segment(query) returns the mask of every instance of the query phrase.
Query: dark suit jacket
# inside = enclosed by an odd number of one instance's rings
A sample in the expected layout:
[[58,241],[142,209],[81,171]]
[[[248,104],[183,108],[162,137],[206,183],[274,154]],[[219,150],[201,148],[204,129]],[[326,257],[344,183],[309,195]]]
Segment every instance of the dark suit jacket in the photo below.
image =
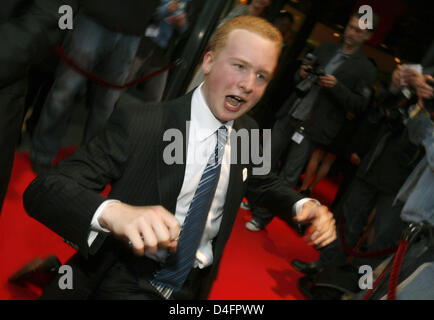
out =
[[[125,95],[121,98],[103,133],[92,140],[87,146],[79,148],[71,157],[62,161],[46,176],[37,177],[29,186],[24,194],[24,205],[30,215],[44,224],[72,243],[76,245],[81,255],[76,255],[69,263],[75,265],[74,276],[78,285],[70,292],[58,290],[55,297],[76,298],[86,298],[98,285],[105,273],[116,260],[119,253],[127,250],[110,236],[99,235],[89,249],[87,243],[91,220],[99,205],[106,199],[99,194],[107,184],[111,184],[111,191],[109,197],[135,206],[162,205],[170,212],[175,213],[177,199],[184,179],[185,164],[166,165],[162,157],[164,148],[170,143],[162,140],[164,130],[178,128],[186,137],[186,121],[190,119],[191,93],[176,100],[157,104],[145,104],[133,97]],[[243,164],[231,164],[229,183],[220,230],[213,242],[214,262],[201,284],[200,298],[206,298],[216,275],[224,247],[230,235],[239,206],[248,188],[252,190],[249,195],[254,200],[267,206],[288,221],[293,204],[302,198],[273,175],[250,177],[243,182],[242,174],[245,167],[251,172],[252,166]],[[255,127],[255,122],[246,116],[234,121],[234,129]]]
[[[364,55],[360,49],[353,54],[332,73],[338,81],[334,87],[329,89],[321,88],[316,99],[314,107],[308,120],[303,123],[306,135],[315,142],[326,145],[330,144],[337,134],[345,121],[345,116],[347,112],[359,115],[367,108],[376,76],[376,68]],[[313,53],[318,59],[319,66],[325,67],[336,53],[341,44],[334,43],[323,43]],[[287,115],[296,98],[295,92],[288,99],[276,115],[277,119]]]

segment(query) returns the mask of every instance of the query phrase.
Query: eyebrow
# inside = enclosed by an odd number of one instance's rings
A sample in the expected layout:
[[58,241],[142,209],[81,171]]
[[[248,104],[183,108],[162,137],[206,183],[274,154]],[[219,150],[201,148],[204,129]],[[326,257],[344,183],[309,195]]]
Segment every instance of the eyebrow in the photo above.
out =
[[[230,59],[236,61],[237,61],[247,65],[251,67],[252,67],[252,64],[246,61],[241,58],[234,57]],[[272,73],[264,69],[260,69],[258,72],[263,74],[267,76],[271,76]]]

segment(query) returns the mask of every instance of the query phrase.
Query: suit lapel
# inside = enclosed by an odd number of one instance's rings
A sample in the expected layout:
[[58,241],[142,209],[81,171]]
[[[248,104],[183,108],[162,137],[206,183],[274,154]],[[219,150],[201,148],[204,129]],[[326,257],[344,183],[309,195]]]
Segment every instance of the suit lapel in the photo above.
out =
[[[157,156],[158,180],[158,190],[161,205],[174,214],[176,207],[176,202],[183,183],[186,165],[187,143],[188,135],[187,137],[186,122],[190,121],[191,111],[191,103],[192,93],[178,99],[162,105],[163,111],[163,116],[160,135],[161,139],[160,144],[158,144],[156,152]],[[182,138],[182,149],[177,149],[177,153],[182,150],[182,163],[167,164],[163,157],[166,147],[174,143],[173,137],[168,141],[163,141],[164,133],[168,130],[175,130],[182,135],[175,139]]]

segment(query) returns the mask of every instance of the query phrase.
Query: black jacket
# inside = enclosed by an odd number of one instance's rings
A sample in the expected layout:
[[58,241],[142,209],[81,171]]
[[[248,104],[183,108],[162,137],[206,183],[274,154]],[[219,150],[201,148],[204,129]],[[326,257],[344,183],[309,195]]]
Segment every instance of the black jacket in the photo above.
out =
[[[85,298],[89,296],[125,248],[119,248],[112,237],[100,234],[89,249],[87,241],[92,217],[99,206],[106,199],[99,194],[107,184],[111,184],[111,190],[108,197],[133,205],[162,205],[170,212],[175,213],[177,199],[183,183],[186,153],[184,151],[184,164],[166,165],[163,160],[163,150],[170,142],[161,140],[166,129],[178,128],[186,138],[186,121],[190,119],[190,104],[192,95],[188,94],[176,100],[155,104],[145,105],[140,101],[125,94],[118,103],[104,131],[86,146],[80,148],[70,157],[60,162],[47,176],[39,176],[29,185],[24,194],[24,206],[29,214],[78,247],[80,255],[76,255],[69,264],[73,264],[74,273],[81,281],[73,290],[59,290],[57,284],[51,298]],[[222,253],[230,234],[242,199],[248,189],[252,191],[249,196],[256,202],[270,207],[276,214],[280,213],[285,220],[289,220],[293,204],[302,198],[273,175],[251,176],[243,181],[244,167],[250,173],[252,168],[251,164],[244,164],[239,160],[236,164],[231,164],[229,182],[219,233],[213,242],[214,261],[206,276],[201,283],[201,293],[199,298],[205,298],[208,294],[217,272]],[[256,127],[254,121],[246,115],[234,121],[234,129],[248,129]],[[240,158],[240,152],[232,148]]]
[[[392,194],[396,194],[409,175],[424,155],[424,149],[415,145],[410,141],[407,128],[405,128],[401,131],[397,132],[391,132],[387,125],[383,125],[378,130],[378,135],[374,140],[369,151],[361,163],[356,175],[361,179],[371,184],[384,193]],[[385,139],[383,144],[380,140]],[[378,149],[381,152],[378,154]]]
[[160,2],[159,0],[83,0],[81,6],[81,12],[87,15],[106,28],[113,31],[136,35],[143,35],[146,28],[153,17]]
[[[340,130],[345,120],[346,113],[350,112],[357,115],[361,114],[368,106],[374,82],[376,78],[376,68],[364,55],[360,50],[353,54],[332,73],[339,80],[334,87],[329,89],[321,88],[314,103],[314,107],[308,119],[303,124],[307,136],[314,142],[326,145],[330,144]],[[323,43],[313,53],[318,59],[319,66],[324,68],[340,47],[340,44],[334,43]],[[278,118],[287,115],[296,98],[295,92],[288,99],[276,115]]]

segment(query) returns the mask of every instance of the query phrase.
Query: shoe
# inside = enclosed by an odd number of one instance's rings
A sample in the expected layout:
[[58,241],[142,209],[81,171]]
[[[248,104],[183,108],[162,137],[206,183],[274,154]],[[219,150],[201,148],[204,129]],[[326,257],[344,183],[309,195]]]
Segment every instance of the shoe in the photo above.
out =
[[309,275],[299,278],[297,285],[297,286],[300,291],[307,299],[312,300],[313,300],[314,296],[311,290],[314,283],[313,277]]
[[32,170],[38,175],[43,175],[47,173],[51,168],[51,165],[47,164],[33,162],[31,163],[32,167]]
[[319,262],[304,262],[300,260],[294,259],[291,263],[292,266],[297,270],[305,274],[306,274],[310,275],[315,274],[322,270],[322,267],[321,267]]
[[61,264],[57,257],[55,255],[51,255],[45,259],[40,258],[36,258],[32,260],[20,269],[12,276],[7,280],[11,283],[18,285],[23,286],[27,283],[30,283],[42,289],[48,285],[57,275],[58,269],[60,268]]
[[311,190],[309,189],[305,189],[307,190],[300,190],[299,193],[300,194],[304,196],[305,197],[309,197],[311,193]]
[[258,221],[253,218],[251,220],[247,222],[245,226],[249,231],[256,232],[261,230],[265,228],[258,222]]

